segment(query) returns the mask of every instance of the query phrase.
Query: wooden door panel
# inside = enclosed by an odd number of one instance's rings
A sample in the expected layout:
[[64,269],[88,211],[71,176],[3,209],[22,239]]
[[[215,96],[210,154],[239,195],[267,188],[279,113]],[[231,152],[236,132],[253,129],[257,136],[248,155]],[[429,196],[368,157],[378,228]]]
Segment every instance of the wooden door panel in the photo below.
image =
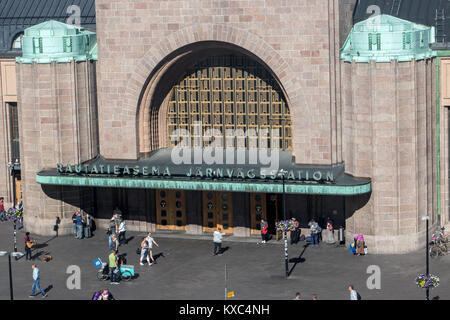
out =
[[185,196],[185,192],[181,190],[156,190],[156,209],[157,229],[168,230],[185,230],[186,222]]
[[216,192],[209,192],[205,191],[207,192],[203,192],[202,199],[203,225],[203,232],[211,232],[215,231],[218,227],[222,228],[223,233],[231,234],[234,232],[233,223],[233,210],[232,193]]
[[260,234],[261,231],[260,227],[261,219],[267,220],[267,213],[266,194],[258,193],[251,193],[250,196],[250,204],[251,226],[251,233],[252,235],[256,234]]

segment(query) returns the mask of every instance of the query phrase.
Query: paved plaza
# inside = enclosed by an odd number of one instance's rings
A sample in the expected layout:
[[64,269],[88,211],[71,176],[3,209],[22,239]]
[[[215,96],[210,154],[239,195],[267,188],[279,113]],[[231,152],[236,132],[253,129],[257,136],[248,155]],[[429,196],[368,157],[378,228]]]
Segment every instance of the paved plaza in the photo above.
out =
[[[236,294],[234,300],[241,299],[269,300],[292,299],[297,291],[301,291],[303,299],[310,300],[313,294],[317,294],[321,300],[349,299],[348,284],[354,284],[364,300],[379,299],[424,299],[426,293],[415,286],[414,279],[416,275],[425,271],[425,255],[423,251],[406,255],[369,255],[362,257],[353,256],[347,249],[321,244],[318,248],[304,247],[304,242],[289,247],[291,276],[289,280],[284,279],[284,256],[282,241],[274,241],[265,245],[257,244],[257,240],[236,242],[225,239],[222,247],[229,247],[222,255],[212,256],[212,240],[207,237],[189,237],[185,235],[172,235],[153,233],[160,246],[154,252],[158,257],[156,266],[140,266],[136,250],[144,233],[127,232],[127,238],[134,238],[126,245],[121,246],[119,252],[127,254],[128,264],[134,265],[137,278],[129,282],[116,285],[97,280],[93,260],[99,257],[107,261],[108,243],[104,230],[98,230],[93,238],[78,240],[71,236],[49,237],[34,237],[40,245],[32,252],[41,270],[41,288],[51,287],[48,299],[80,300],[90,299],[94,291],[109,287],[117,299],[183,299],[198,300],[223,299],[225,282],[224,271],[226,263],[228,270],[228,288]],[[23,258],[17,261],[12,260],[13,268],[14,294],[16,299],[28,299],[32,284],[31,263]],[[450,256],[430,261],[431,273],[440,276],[441,282],[439,287],[431,291],[431,298],[450,299],[449,272]],[[7,257],[0,257],[0,300],[9,299],[8,266]],[[68,290],[65,284],[69,275],[65,272],[70,264],[81,267],[81,290]],[[13,228],[10,222],[0,223],[0,250],[11,250],[13,246]],[[365,284],[369,275],[366,271],[372,264],[381,268],[381,290],[369,290]],[[20,230],[17,235],[19,251],[23,251],[24,230]],[[44,262],[42,258],[45,253],[54,256],[50,262]],[[40,295],[33,299],[42,299]]]

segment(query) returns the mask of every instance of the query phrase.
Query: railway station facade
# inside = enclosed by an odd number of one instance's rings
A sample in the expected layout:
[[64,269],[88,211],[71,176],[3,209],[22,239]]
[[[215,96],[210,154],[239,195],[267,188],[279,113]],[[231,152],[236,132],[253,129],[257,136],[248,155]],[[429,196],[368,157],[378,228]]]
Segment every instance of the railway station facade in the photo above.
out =
[[22,39],[22,55],[15,60],[19,122],[21,179],[26,228],[34,233],[52,235],[56,217],[61,218],[60,233],[71,233],[73,212],[80,209],[96,218],[99,226],[106,226],[114,208],[119,206],[127,220],[129,230],[207,233],[220,226],[227,233],[243,237],[258,236],[261,219],[268,220],[273,234],[275,222],[283,218],[282,194],[286,192],[286,216],[297,218],[303,228],[311,218],[322,221],[332,217],[336,227],[344,226],[348,242],[358,233],[362,233],[373,253],[407,253],[425,246],[425,224],[421,216],[430,215],[432,228],[448,222],[448,161],[447,62],[444,51],[431,48],[435,41],[435,28],[384,14],[353,24],[346,13],[354,1],[210,1],[117,1],[95,0],[96,31],[51,20],[26,29]]

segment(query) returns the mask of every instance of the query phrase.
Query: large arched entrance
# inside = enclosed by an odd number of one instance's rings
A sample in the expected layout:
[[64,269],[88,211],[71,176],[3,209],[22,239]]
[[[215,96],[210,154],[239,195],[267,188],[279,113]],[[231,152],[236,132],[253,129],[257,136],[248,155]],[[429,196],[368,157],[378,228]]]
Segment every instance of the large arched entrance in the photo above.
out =
[[[145,158],[156,149],[173,147],[181,142],[188,143],[191,147],[243,148],[248,150],[270,148],[292,151],[293,143],[290,107],[282,86],[267,65],[257,57],[241,48],[230,44],[214,42],[203,42],[188,46],[166,58],[150,78],[142,95],[139,116],[139,144],[140,156]],[[234,193],[203,191],[200,200],[202,231],[213,231],[218,225],[227,233],[235,233]],[[184,230],[186,222],[186,208],[184,192],[156,190],[156,225],[158,229]],[[266,218],[267,206],[273,197],[263,193],[247,194],[248,202],[246,207],[249,233],[259,233],[261,219]]]
[[[172,132],[185,130],[193,136],[193,124],[202,122],[202,134],[207,131],[214,133],[220,132],[225,138],[228,131],[248,134],[254,131],[267,132],[268,137],[267,142],[269,147],[277,146],[281,149],[292,150],[293,143],[290,113],[291,108],[283,87],[277,78],[267,65],[256,56],[242,48],[227,43],[207,41],[192,44],[175,51],[161,62],[149,78],[141,94],[138,116],[138,133],[139,157],[147,157],[152,150],[171,146],[174,136]],[[250,148],[255,146],[255,142],[249,139],[230,142],[235,146]],[[224,138],[223,146],[228,146]]]

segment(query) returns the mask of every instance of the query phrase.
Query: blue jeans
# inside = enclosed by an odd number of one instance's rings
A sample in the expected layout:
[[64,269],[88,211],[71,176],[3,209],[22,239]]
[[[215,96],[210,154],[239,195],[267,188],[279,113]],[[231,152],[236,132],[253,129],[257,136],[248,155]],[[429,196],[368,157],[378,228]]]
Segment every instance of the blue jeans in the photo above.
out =
[[76,235],[77,235],[77,226],[74,222],[73,227],[73,234]]
[[83,226],[81,225],[77,225],[76,229],[77,231],[77,237],[78,239],[82,239],[83,235]]
[[92,236],[91,231],[91,227],[86,226],[85,228],[84,226],[84,234],[86,238],[90,238]]
[[35,290],[37,287],[38,291],[40,291],[43,296],[46,294],[45,291],[41,289],[39,284],[40,280],[39,278],[35,280],[34,281],[32,287],[32,291],[31,295],[34,296],[35,294]]
[[119,274],[115,273],[116,267],[110,267],[110,281],[111,283],[116,282],[118,282],[118,275]]
[[319,235],[317,234],[313,234],[311,235],[312,239],[312,244],[314,245],[318,245],[319,241],[319,239],[318,241]]

